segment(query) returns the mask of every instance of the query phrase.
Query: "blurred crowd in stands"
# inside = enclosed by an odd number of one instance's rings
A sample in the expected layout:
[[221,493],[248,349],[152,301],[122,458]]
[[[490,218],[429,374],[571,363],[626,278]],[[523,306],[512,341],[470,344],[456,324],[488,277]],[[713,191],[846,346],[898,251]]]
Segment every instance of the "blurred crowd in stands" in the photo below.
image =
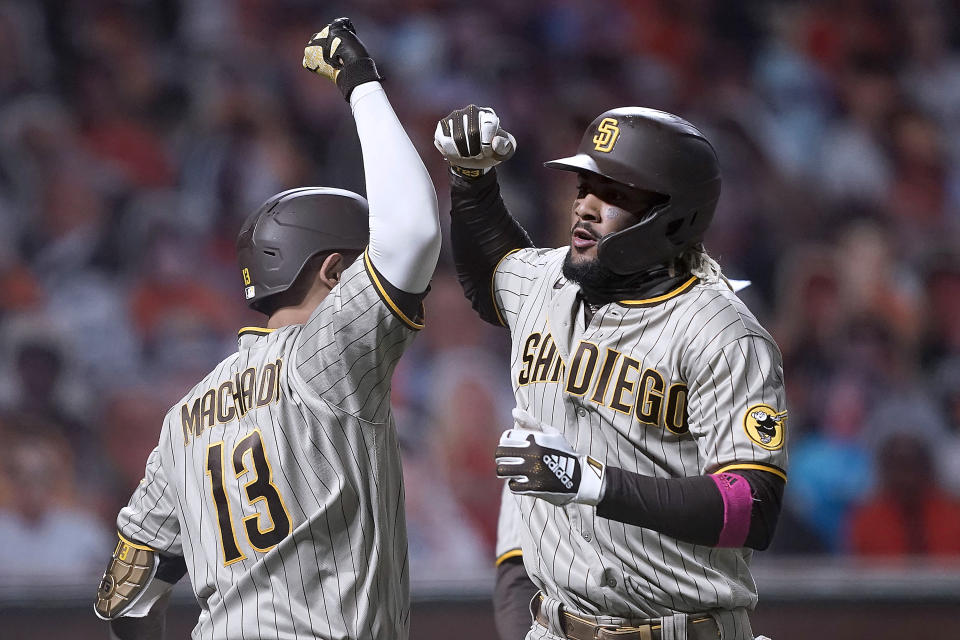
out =
[[[493,106],[518,141],[518,154],[499,170],[505,199],[539,246],[566,245],[574,178],[542,168],[543,161],[572,153],[587,123],[609,107],[639,104],[677,112],[702,127],[719,151],[724,180],[720,205],[706,244],[730,277],[753,281],[742,295],[784,351],[791,463],[785,508],[771,554],[960,555],[960,14],[954,2],[928,0],[813,0],[776,2],[713,0],[486,0],[480,4],[447,0],[0,0],[0,558],[0,582],[98,576],[115,542],[113,520],[139,479],[165,413],[191,385],[234,349],[237,329],[263,320],[245,307],[233,245],[241,221],[273,193],[304,184],[364,190],[361,157],[352,118],[338,91],[300,69],[301,49],[311,33],[339,15],[350,15],[385,75],[388,94],[434,177],[444,219],[449,206],[445,165],[431,143],[437,118],[470,102]],[[447,244],[427,302],[427,325],[396,374],[393,399],[404,449],[412,576],[466,575],[491,566],[499,493],[491,456],[512,407],[505,332],[478,321],[455,281]]]

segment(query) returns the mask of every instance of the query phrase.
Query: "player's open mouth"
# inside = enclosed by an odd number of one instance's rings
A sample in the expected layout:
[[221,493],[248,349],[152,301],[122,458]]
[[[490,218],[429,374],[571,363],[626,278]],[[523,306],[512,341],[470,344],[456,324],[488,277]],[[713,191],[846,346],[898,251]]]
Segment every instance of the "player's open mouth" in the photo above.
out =
[[597,241],[595,237],[586,230],[582,228],[576,228],[572,233],[571,242],[572,246],[577,249],[583,250],[596,245]]

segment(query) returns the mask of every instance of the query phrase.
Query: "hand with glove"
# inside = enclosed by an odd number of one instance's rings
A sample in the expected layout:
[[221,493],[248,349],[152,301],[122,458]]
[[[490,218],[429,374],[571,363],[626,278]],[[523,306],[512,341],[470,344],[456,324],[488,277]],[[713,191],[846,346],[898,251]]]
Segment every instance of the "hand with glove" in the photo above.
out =
[[503,433],[496,451],[497,477],[509,479],[508,486],[513,493],[538,497],[559,506],[572,502],[597,505],[603,497],[605,465],[593,458],[576,452],[558,429],[541,422],[522,409],[515,408],[512,413],[517,426]]
[[335,20],[319,32],[313,35],[304,50],[303,67],[335,82],[346,100],[349,101],[351,93],[356,86],[368,82],[381,80],[375,64],[357,35],[354,26],[348,18],[343,17]]
[[439,121],[435,133],[435,145],[450,165],[452,171],[465,178],[475,178],[488,172],[492,167],[509,158],[516,152],[516,140],[511,134],[500,127],[500,121],[494,110],[488,107],[479,107],[472,104],[464,108],[452,112]]

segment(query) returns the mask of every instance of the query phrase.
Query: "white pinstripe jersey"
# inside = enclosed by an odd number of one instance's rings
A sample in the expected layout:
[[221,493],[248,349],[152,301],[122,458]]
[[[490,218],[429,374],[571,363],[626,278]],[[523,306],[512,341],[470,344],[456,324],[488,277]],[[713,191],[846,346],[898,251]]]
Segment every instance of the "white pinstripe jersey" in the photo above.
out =
[[[759,468],[785,478],[785,414],[781,356],[773,340],[739,299],[722,283],[707,284],[692,278],[673,291],[653,299],[604,305],[586,326],[578,286],[562,277],[561,268],[567,248],[550,250],[526,249],[509,254],[496,269],[491,289],[502,319],[512,332],[511,375],[518,405],[562,431],[577,451],[629,471],[660,478],[692,476],[740,468]],[[711,609],[754,608],[757,593],[748,568],[751,552],[746,549],[715,548],[685,543],[651,530],[597,517],[595,507],[577,504],[556,507],[544,500],[507,493],[503,497],[497,549],[499,560],[522,552],[527,573],[547,594],[561,601],[567,610],[588,615],[638,619]]]
[[396,307],[371,270],[366,253],[345,270],[340,281],[305,324],[267,330],[242,330],[237,353],[224,360],[167,413],[157,448],[149,455],[145,478],[117,519],[122,537],[157,550],[184,556],[201,612],[193,639],[279,639],[327,638],[402,639],[408,636],[409,595],[404,497],[398,443],[390,407],[390,381],[397,362],[419,327]]

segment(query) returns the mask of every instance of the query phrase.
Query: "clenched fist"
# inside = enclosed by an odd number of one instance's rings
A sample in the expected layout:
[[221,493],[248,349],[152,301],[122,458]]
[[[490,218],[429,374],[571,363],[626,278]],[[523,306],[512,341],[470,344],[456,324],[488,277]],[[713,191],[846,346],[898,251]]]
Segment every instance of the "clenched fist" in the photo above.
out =
[[559,506],[572,502],[593,505],[597,505],[604,495],[605,465],[590,456],[577,453],[558,429],[543,423],[522,409],[515,408],[512,413],[517,426],[503,433],[495,453],[497,477],[508,479],[508,488],[515,493],[540,498]]
[[335,82],[346,100],[349,100],[352,90],[358,85],[372,81],[378,81],[382,79],[377,70],[365,47],[356,34],[354,26],[348,18],[342,17],[332,22],[319,32],[313,35],[304,50],[303,67]]
[[511,157],[516,152],[516,141],[513,135],[501,128],[499,118],[492,108],[477,106],[472,104],[462,109],[456,110],[439,120],[435,133],[435,145],[448,162],[455,173],[470,178],[480,176],[494,166]]

